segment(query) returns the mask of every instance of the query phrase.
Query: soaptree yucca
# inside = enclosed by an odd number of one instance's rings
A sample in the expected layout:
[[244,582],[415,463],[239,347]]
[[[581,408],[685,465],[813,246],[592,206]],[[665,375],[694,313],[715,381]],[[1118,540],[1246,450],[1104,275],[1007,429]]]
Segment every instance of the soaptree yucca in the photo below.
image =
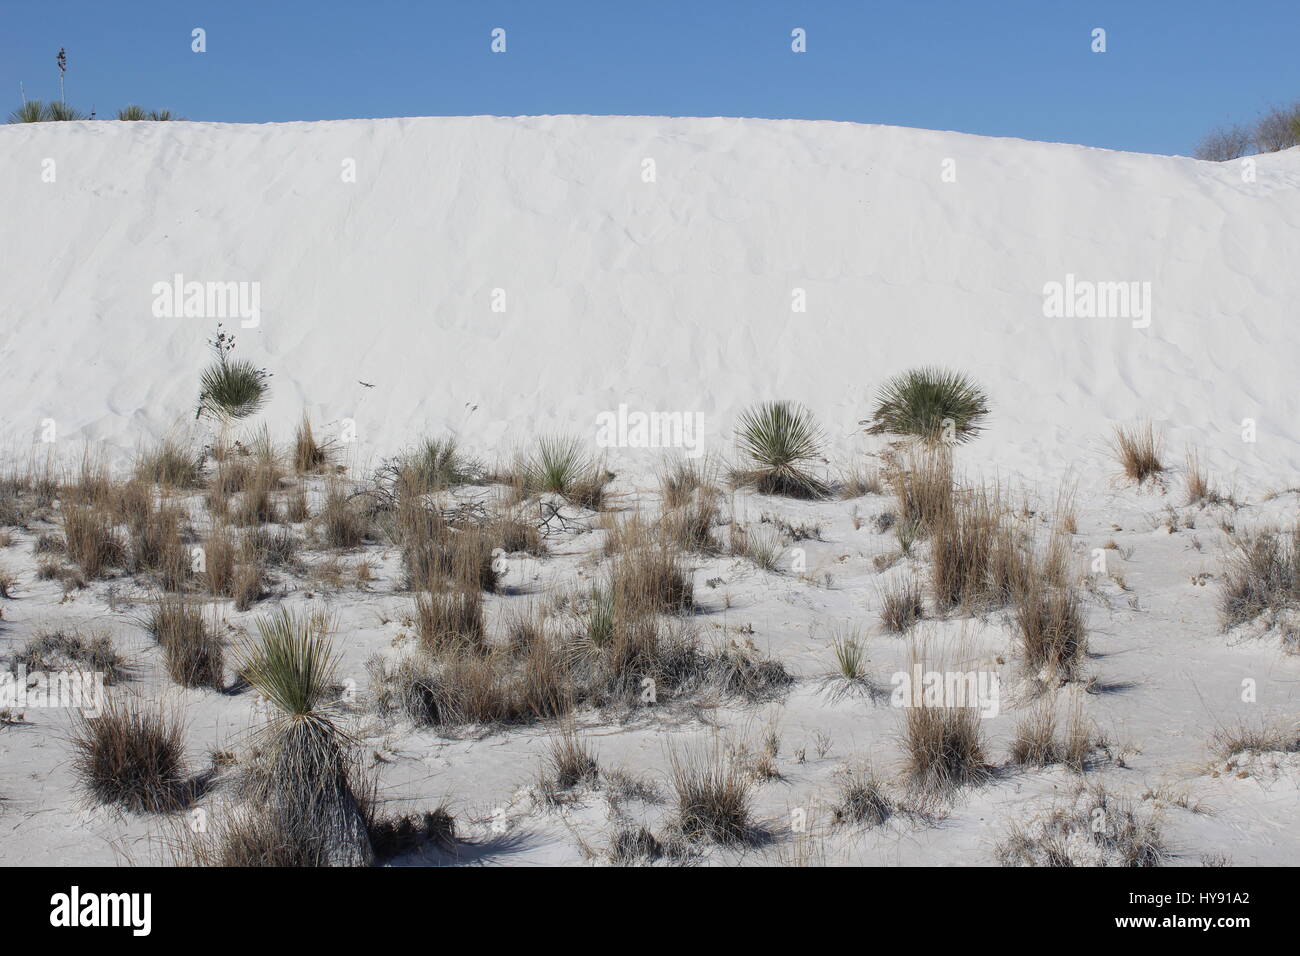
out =
[[174,117],[170,110],[146,110],[142,107],[132,104],[117,111],[117,119],[121,121],[171,121]]
[[20,107],[11,112],[8,118],[8,123],[28,123],[43,122],[49,119],[45,106],[40,100],[27,100]]
[[364,807],[350,780],[355,768],[350,753],[351,739],[336,722],[332,690],[338,658],[326,634],[330,623],[319,615],[298,615],[283,607],[278,614],[258,620],[259,637],[238,653],[239,674],[275,708],[273,718],[259,732],[261,749],[268,757],[254,793],[281,839],[297,847],[303,860],[318,865],[367,865],[373,860]]
[[561,494],[575,504],[599,511],[603,501],[603,490],[608,478],[596,458],[588,452],[582,438],[566,435],[544,435],[538,438],[535,448],[517,460],[515,468],[524,488],[531,492],[549,492]]
[[919,437],[928,442],[962,443],[977,437],[989,412],[987,396],[977,384],[963,373],[936,367],[923,367],[909,370],[888,380],[878,391],[876,407],[871,419],[864,422],[871,434],[893,434]]
[[401,471],[409,490],[417,494],[437,491],[474,481],[482,472],[481,466],[463,453],[455,436],[449,435],[443,437],[426,437],[401,460]]
[[269,373],[245,360],[231,358],[235,340],[234,336],[222,331],[219,325],[217,335],[209,343],[215,358],[201,375],[199,400],[196,418],[205,414],[224,420],[241,419],[253,414],[261,408],[267,398]]
[[51,121],[73,121],[86,119],[86,115],[79,110],[63,102],[55,101],[45,105],[45,119]]
[[809,465],[820,459],[823,437],[810,411],[800,404],[786,401],[762,402],[742,412],[736,432],[737,448],[748,461],[736,474],[741,483],[753,485],[759,492],[803,498],[819,498],[829,494],[829,486],[811,472]]

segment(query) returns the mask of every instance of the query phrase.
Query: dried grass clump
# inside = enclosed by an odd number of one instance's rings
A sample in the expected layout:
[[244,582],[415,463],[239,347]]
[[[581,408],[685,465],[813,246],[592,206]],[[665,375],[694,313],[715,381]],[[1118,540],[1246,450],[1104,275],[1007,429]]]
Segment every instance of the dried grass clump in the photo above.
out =
[[754,842],[757,832],[753,819],[751,779],[739,762],[726,754],[716,739],[711,746],[694,746],[682,751],[674,750],[669,753],[669,772],[676,803],[676,825],[687,839],[727,845]]
[[1081,785],[1074,796],[1028,824],[1013,823],[1006,836],[995,848],[996,859],[1003,866],[1063,867],[1094,866],[1151,867],[1162,865],[1171,855],[1161,828],[1161,821],[1155,814],[1140,815],[1129,801],[1111,794],[1101,785],[1089,787]]
[[932,527],[947,520],[953,507],[953,469],[951,452],[945,445],[935,448],[909,448],[904,462],[894,455],[887,463],[887,478],[897,501],[897,525],[909,527],[922,537]]
[[850,769],[843,774],[832,816],[835,823],[872,827],[881,825],[899,809],[890,795],[884,783],[870,767]]
[[227,525],[215,524],[203,544],[203,573],[208,593],[214,596],[234,597],[235,593],[236,544]]
[[[904,702],[903,729],[904,773],[911,791],[924,799],[941,799],[949,797],[961,787],[983,784],[990,778],[990,766],[986,758],[987,750],[982,730],[980,708],[972,701],[952,701],[942,705],[927,701],[925,694],[917,694],[915,698]],[[914,672],[919,665],[922,672],[937,671],[942,673],[949,669],[943,661],[933,664],[925,661],[915,645],[910,656],[909,669]]]
[[1067,579],[1068,553],[1061,537],[1054,537],[1044,554],[1027,555],[1020,580],[1012,595],[1012,615],[1023,666],[1028,675],[1047,688],[1080,679],[1087,651],[1087,638],[1084,624],[1082,603],[1077,590]]
[[415,607],[416,630],[423,647],[434,653],[461,647],[484,650],[485,637],[482,594],[477,590],[449,588],[426,595],[417,595]]
[[886,630],[893,633],[904,633],[924,617],[924,608],[920,585],[910,577],[881,589],[882,604],[880,614],[881,623]]
[[201,487],[203,483],[203,454],[195,450],[179,438],[168,436],[138,455],[134,470],[137,480],[178,489],[189,489]]
[[472,526],[453,528],[436,508],[429,508],[417,503],[406,503],[398,508],[393,526],[394,537],[401,546],[408,587],[436,590],[444,583],[450,583],[459,588],[496,592],[500,574],[493,552],[494,546],[493,530]]
[[547,746],[542,774],[542,781],[546,790],[568,791],[579,787],[595,785],[599,777],[600,769],[596,754],[589,742],[581,738],[573,726],[566,726]]
[[698,658],[690,661],[700,672],[699,677],[702,685],[716,689],[721,695],[756,702],[774,699],[793,682],[794,678],[779,660],[767,657],[746,642],[719,644],[699,652]]
[[713,533],[713,528],[725,522],[718,504],[716,489],[701,489],[678,505],[665,511],[660,518],[660,532],[665,543],[679,550],[707,554],[716,553],[720,547]]
[[165,711],[136,700],[109,698],[99,716],[91,718],[80,712],[74,718],[70,740],[72,748],[72,768],[82,787],[99,803],[120,805],[132,812],[171,812],[182,808],[188,802],[184,757],[184,732],[179,722]]
[[954,496],[951,506],[928,523],[931,540],[932,583],[935,603],[940,610],[959,608],[971,610],[1000,605],[1006,601],[1018,584],[1018,577],[1024,561],[1017,531],[1010,522],[1000,489],[980,487]]
[[330,461],[330,444],[321,444],[315,438],[309,418],[305,413],[296,429],[292,455],[293,467],[297,475],[318,473],[326,469]]
[[127,559],[127,549],[109,513],[90,504],[79,504],[69,500],[63,509],[65,542],[67,555],[89,579],[102,577],[110,568],[123,566]]
[[231,512],[231,518],[237,526],[254,526],[275,522],[277,518],[277,511],[273,495],[278,485],[278,474],[273,467],[255,467],[249,473],[243,487],[241,496],[237,504]]
[[1141,485],[1145,481],[1158,478],[1165,470],[1163,459],[1163,439],[1157,435],[1150,421],[1131,426],[1115,425],[1111,440],[1112,452],[1121,464],[1125,476]]
[[1232,536],[1233,549],[1227,557],[1221,578],[1218,602],[1222,627],[1226,630],[1256,618],[1267,611],[1274,614],[1300,601],[1300,526],[1288,532],[1266,529],[1255,532],[1242,532]]
[[245,559],[236,564],[234,568],[231,586],[236,609],[241,612],[249,609],[266,595],[262,570],[256,562]]
[[432,810],[414,814],[375,816],[369,822],[369,833],[376,860],[380,862],[415,852],[429,845],[444,849],[454,846],[456,834],[455,820],[445,804]]
[[109,633],[101,632],[87,636],[74,631],[57,630],[40,632],[13,655],[12,664],[24,666],[29,673],[38,671],[48,673],[72,670],[102,675],[104,684],[109,686],[119,683],[128,676],[130,669],[126,659],[117,651]]
[[1233,725],[1219,728],[1211,737],[1210,750],[1224,760],[1241,753],[1256,755],[1266,753],[1300,753],[1300,723],[1293,720],[1255,721],[1242,720]]
[[870,495],[883,494],[884,486],[880,472],[877,467],[855,462],[839,469],[836,490],[841,500],[848,500]]
[[677,456],[670,459],[660,471],[658,477],[662,505],[665,510],[682,508],[702,497],[715,495],[718,490],[719,468],[716,462],[709,457],[693,458]]
[[944,797],[962,787],[983,783],[990,776],[977,708],[964,706],[950,707],[923,704],[905,708],[904,747],[907,778],[914,791],[925,796]]
[[1190,505],[1205,504],[1221,504],[1225,499],[1212,484],[1208,472],[1202,464],[1197,449],[1189,447],[1186,452],[1185,463],[1186,503]]
[[619,865],[627,865],[642,861],[653,861],[663,856],[665,852],[663,844],[656,838],[651,830],[644,826],[629,827],[624,826],[618,828],[611,839],[607,852],[610,862]]
[[143,494],[140,506],[132,506],[127,516],[128,544],[126,567],[132,573],[154,572],[160,575],[163,588],[170,591],[180,590],[192,576],[192,560],[190,552],[182,536],[184,513],[180,508],[162,501],[155,504],[152,491],[145,486],[135,486],[142,489]]
[[43,461],[38,461],[34,455],[23,467],[13,463],[0,477],[0,526],[12,526],[26,528],[32,520],[47,516],[59,491],[59,482],[56,474],[53,455],[49,454]]
[[217,624],[205,621],[200,607],[184,596],[164,596],[152,609],[146,623],[149,633],[162,649],[168,673],[173,680],[185,687],[206,687],[218,690],[224,688],[224,647]]
[[728,552],[733,555],[746,558],[763,570],[776,571],[787,546],[787,539],[781,529],[775,526],[762,524],[756,525],[744,525],[732,521],[728,527],[729,535]]
[[614,558],[610,572],[610,591],[616,604],[624,608],[677,613],[692,609],[694,601],[693,575],[684,566],[680,558],[666,547],[648,546],[622,552]]
[[369,533],[369,523],[362,509],[349,495],[341,482],[331,481],[327,486],[325,499],[319,517],[323,538],[330,548],[349,549],[358,547],[365,541]]
[[544,538],[536,525],[516,515],[504,514],[493,518],[489,525],[489,537],[505,554],[525,553],[538,557],[546,555],[549,549]]

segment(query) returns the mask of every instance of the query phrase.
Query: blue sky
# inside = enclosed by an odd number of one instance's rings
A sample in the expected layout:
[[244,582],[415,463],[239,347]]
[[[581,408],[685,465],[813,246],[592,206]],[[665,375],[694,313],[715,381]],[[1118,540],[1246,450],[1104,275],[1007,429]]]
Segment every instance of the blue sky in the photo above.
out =
[[[409,115],[575,113],[748,116],[829,119],[943,129],[1161,153],[1187,153],[1207,129],[1226,120],[1249,122],[1266,106],[1300,100],[1300,0],[1254,0],[1240,4],[1195,0],[880,0],[577,2],[462,0],[451,2],[240,0],[125,0],[118,2],[0,2],[0,107],[17,107],[21,80],[29,98],[58,98],[56,52],[68,50],[67,100],[106,118],[127,103],[172,110],[192,120],[256,122]],[[207,53],[191,53],[190,30],[207,30]],[[490,32],[504,27],[508,52],[492,54]],[[807,30],[807,53],[792,53],[790,31]],[[1094,27],[1106,29],[1107,52],[1089,50]]]

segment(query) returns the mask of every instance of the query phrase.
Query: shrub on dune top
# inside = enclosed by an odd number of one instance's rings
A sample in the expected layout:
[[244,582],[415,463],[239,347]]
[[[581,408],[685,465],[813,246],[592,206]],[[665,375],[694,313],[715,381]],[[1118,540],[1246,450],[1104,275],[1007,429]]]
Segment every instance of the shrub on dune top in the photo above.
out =
[[863,422],[871,434],[893,434],[918,437],[928,442],[964,443],[978,436],[989,411],[987,394],[964,373],[931,366],[909,370],[888,380],[877,392],[877,404],[871,419]]
[[743,483],[753,485],[759,492],[802,498],[820,498],[829,494],[830,487],[810,470],[810,465],[821,458],[823,436],[810,411],[802,405],[786,401],[761,402],[742,413],[736,434],[737,446],[748,462],[735,476]]
[[170,110],[147,110],[135,104],[131,104],[117,111],[117,120],[122,121],[170,121],[175,118]]
[[43,122],[48,119],[45,104],[38,100],[27,100],[17,109],[11,112],[8,118],[8,123],[28,123]]

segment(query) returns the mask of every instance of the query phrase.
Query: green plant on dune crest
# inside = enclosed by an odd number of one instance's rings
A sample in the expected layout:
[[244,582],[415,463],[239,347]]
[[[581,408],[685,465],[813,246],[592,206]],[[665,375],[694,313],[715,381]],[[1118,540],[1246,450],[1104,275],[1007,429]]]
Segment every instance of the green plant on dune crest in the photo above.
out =
[[203,372],[200,379],[200,393],[196,418],[205,414],[221,419],[241,419],[253,414],[265,403],[269,389],[267,380],[271,375],[264,369],[260,369],[246,360],[232,359],[231,355],[235,342],[234,336],[227,333],[218,324],[218,333],[209,343],[215,357],[213,361]]
[[27,100],[20,107],[11,112],[8,118],[8,123],[27,123],[44,122],[49,119],[45,105],[39,100]]
[[823,437],[810,411],[802,405],[785,400],[761,403],[743,411],[736,432],[737,447],[747,460],[746,466],[738,470],[735,476],[740,483],[754,486],[759,492],[802,498],[820,498],[829,494],[830,486],[812,473],[808,465],[820,459]]
[[170,121],[175,118],[170,110],[147,110],[137,105],[132,104],[119,110],[116,117],[120,121]]
[[51,102],[45,106],[46,119],[50,121],[73,121],[87,119],[86,115],[77,109],[62,102]]
[[21,107],[11,112],[8,118],[8,123],[25,123],[82,120],[88,118],[82,112],[62,102],[43,103],[38,100],[30,100],[23,103]]
[[871,419],[859,423],[869,425],[868,433],[916,436],[928,442],[962,443],[977,437],[989,412],[988,396],[973,380],[961,372],[930,366],[909,370],[888,380],[877,392],[877,404]]

